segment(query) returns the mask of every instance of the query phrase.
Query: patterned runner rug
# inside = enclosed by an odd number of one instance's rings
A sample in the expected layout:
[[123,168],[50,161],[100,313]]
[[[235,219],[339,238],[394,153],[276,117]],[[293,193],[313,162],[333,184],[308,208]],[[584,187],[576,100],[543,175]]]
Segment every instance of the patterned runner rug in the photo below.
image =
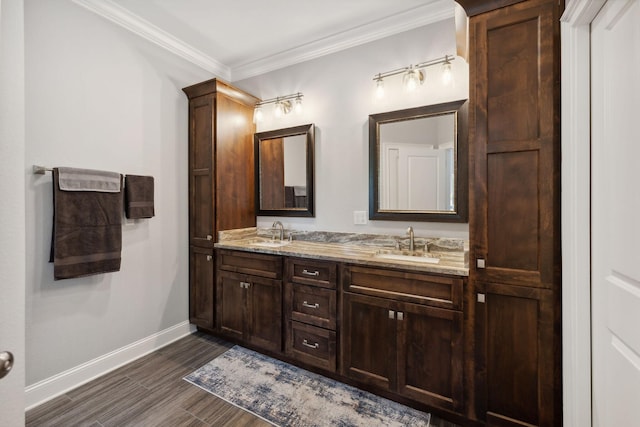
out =
[[424,413],[372,394],[268,357],[236,345],[223,354],[187,376],[185,380],[277,426],[338,426],[342,427],[353,426],[413,426],[429,426],[431,417],[429,413]]

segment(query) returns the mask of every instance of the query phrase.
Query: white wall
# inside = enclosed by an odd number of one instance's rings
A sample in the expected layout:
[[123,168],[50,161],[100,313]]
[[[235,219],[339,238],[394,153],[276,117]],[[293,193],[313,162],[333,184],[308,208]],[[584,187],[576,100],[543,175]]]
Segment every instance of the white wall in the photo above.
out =
[[[238,86],[263,99],[300,92],[304,93],[304,111],[300,117],[292,113],[277,121],[266,114],[263,122],[259,124],[258,130],[262,131],[310,123],[316,124],[315,183],[316,218],[280,218],[287,228],[356,232],[393,233],[403,234],[409,223],[389,221],[371,221],[366,225],[353,225],[353,211],[368,211],[368,115],[372,114],[468,98],[468,65],[460,58],[453,62],[455,86],[443,88],[438,66],[426,69],[426,82],[414,94],[403,93],[400,87],[400,76],[385,80],[386,95],[383,101],[375,99],[373,78],[375,74],[455,53],[455,26],[453,18],[447,20],[252,78],[234,82]],[[468,224],[422,223],[411,223],[419,236],[440,236],[468,238]],[[258,217],[258,227],[269,227],[275,218],[271,217]]]
[[208,73],[170,54],[67,0],[26,1],[25,10],[26,100],[26,169],[33,165],[81,167],[155,176],[155,218],[124,225],[121,272],[54,282],[52,264],[48,263],[52,221],[52,175],[28,175],[26,185],[26,313],[27,385],[33,384],[188,320],[188,250],[187,99],[180,88],[211,78]]
[[15,426],[24,425],[25,347],[24,329],[25,273],[25,244],[24,240],[25,224],[25,173],[23,165],[25,153],[24,140],[25,136],[24,79],[23,0],[0,0],[0,192],[2,199],[0,206],[0,271],[2,283],[0,285],[0,351],[9,351],[13,353],[15,362],[11,372],[0,381],[0,424]]

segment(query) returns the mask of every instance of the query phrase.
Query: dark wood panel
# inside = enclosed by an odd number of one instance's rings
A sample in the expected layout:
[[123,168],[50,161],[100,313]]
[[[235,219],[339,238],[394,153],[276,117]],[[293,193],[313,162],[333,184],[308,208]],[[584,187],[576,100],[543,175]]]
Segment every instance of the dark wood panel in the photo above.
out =
[[290,319],[329,329],[335,330],[337,325],[336,318],[336,301],[337,299],[336,290],[297,284],[298,283],[286,283],[285,288],[285,307],[287,307]]
[[283,265],[282,257],[278,256],[248,252],[225,250],[221,249],[217,250],[218,258],[218,268],[224,270],[237,272],[276,279],[282,279],[282,274]]
[[190,190],[189,195],[190,229],[190,244],[213,248],[214,232],[215,201],[213,190],[213,173],[215,165],[213,157],[212,140],[214,132],[214,123],[213,118],[215,103],[213,97],[200,97],[190,101],[189,167]]
[[[260,158],[255,160],[259,162],[260,180],[260,209],[266,209],[268,210],[279,209],[285,206],[284,154],[284,147],[283,138],[273,138],[275,139],[262,140],[260,146]],[[270,172],[267,174],[262,172],[266,170]]]
[[336,372],[336,332],[334,331],[290,320],[287,324],[286,349],[286,354],[304,363],[322,368],[332,372]]
[[217,303],[216,308],[218,329],[220,333],[228,337],[238,340],[242,340],[246,338],[247,321],[246,298],[245,288],[241,285],[244,281],[244,277],[237,274],[218,270],[216,281],[217,284],[216,289]]
[[255,190],[255,173],[253,143],[253,136],[255,129],[253,122],[253,109],[229,97],[219,94],[216,98],[216,152],[217,166],[215,174],[216,178],[216,218],[218,231],[256,226]]
[[336,288],[337,276],[337,264],[333,262],[329,262],[305,258],[294,258],[288,257],[286,263],[287,273],[287,280],[298,283],[334,289]]
[[399,331],[398,336],[398,392],[415,400],[440,408],[462,412],[463,404],[463,318],[462,312],[405,303],[398,308],[403,317],[402,321],[398,318]]
[[488,207],[500,207],[499,209],[487,208],[487,249],[486,260],[489,267],[506,268],[516,270],[539,271],[539,214],[540,210],[539,195],[539,156],[537,151],[490,154],[487,160]]
[[209,249],[192,246],[190,250],[189,266],[190,280],[191,285],[189,295],[190,303],[189,318],[190,322],[199,326],[206,328],[213,329],[215,325],[214,320],[215,292],[213,250]]
[[488,78],[487,95],[488,143],[500,141],[525,141],[539,139],[539,105],[538,58],[539,41],[538,37],[539,19],[538,13],[527,15],[522,21],[512,21],[507,25],[489,29],[487,36],[487,72]]
[[281,353],[283,347],[282,338],[282,281],[252,276],[246,278],[248,285],[246,290],[249,295],[247,302],[247,311],[249,319],[248,340],[251,344],[255,345],[263,349]]
[[477,285],[478,291],[485,295],[485,303],[477,304],[478,330],[477,364],[480,377],[478,383],[486,386],[486,394],[478,396],[480,412],[486,413],[486,420],[493,425],[537,425],[550,426],[555,425],[555,412],[554,384],[555,378],[559,373],[555,358],[554,349],[557,343],[554,337],[554,303],[552,290],[483,283]]
[[394,317],[390,317],[389,312],[397,310],[394,302],[387,300],[368,296],[343,293],[343,299],[340,359],[342,363],[341,370],[342,374],[352,379],[387,390],[393,390],[396,386],[396,348],[397,323]]
[[[470,139],[473,143],[470,152],[471,191],[470,240],[471,276],[481,280],[551,288],[560,281],[559,126],[559,60],[557,47],[559,43],[558,6],[554,1],[531,0],[478,16],[470,20],[470,72],[471,76],[470,97],[474,101],[470,111]],[[473,268],[476,259],[485,259],[486,268],[481,270]]]
[[463,280],[451,277],[397,270],[387,270],[367,267],[349,266],[346,270],[343,285],[345,291],[354,292],[421,304],[453,309],[462,309],[462,288]]

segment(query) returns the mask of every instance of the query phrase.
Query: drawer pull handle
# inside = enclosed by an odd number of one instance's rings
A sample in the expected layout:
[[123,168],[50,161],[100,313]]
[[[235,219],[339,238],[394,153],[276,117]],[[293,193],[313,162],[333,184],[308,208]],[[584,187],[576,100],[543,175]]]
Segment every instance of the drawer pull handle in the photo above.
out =
[[302,303],[303,307],[305,307],[314,309],[318,309],[320,307],[318,303],[310,304],[306,301],[302,301],[304,302]]
[[317,342],[312,345],[313,344],[309,344],[307,340],[305,338],[302,343],[305,346],[310,348],[315,349],[319,348],[319,344]]
[[312,276],[319,276],[319,271],[308,271],[307,269],[303,269],[302,273],[305,275]]

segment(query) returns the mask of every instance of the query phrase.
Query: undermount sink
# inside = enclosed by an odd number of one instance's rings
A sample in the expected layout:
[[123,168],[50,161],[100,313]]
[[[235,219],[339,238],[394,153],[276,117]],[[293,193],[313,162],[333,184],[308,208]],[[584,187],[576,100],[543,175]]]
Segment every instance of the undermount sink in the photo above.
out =
[[271,248],[275,248],[285,246],[291,243],[288,241],[277,241],[273,240],[275,241],[260,241],[251,243],[251,245],[255,246]]
[[435,257],[429,256],[429,254],[424,252],[416,251],[383,250],[379,250],[373,255],[375,258],[379,258],[399,261],[403,261],[421,263],[435,264],[439,263],[440,259]]

